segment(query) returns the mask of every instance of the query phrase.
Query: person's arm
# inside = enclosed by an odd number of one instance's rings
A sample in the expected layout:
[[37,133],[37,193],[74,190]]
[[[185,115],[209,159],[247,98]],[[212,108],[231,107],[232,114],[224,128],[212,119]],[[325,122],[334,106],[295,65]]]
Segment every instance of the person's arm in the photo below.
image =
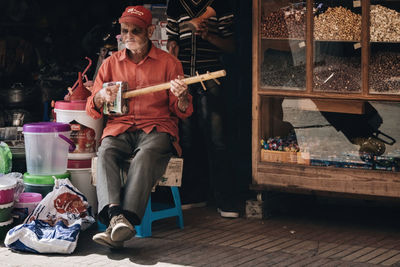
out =
[[173,94],[178,98],[178,102],[177,105],[179,110],[183,113],[185,113],[189,105],[188,91],[188,87],[186,83],[183,80],[182,82],[183,76],[178,76],[177,79],[171,80],[171,87],[170,89]]
[[205,40],[209,42],[223,51],[223,52],[232,53],[234,52],[235,48],[233,33],[233,23],[234,15],[232,9],[230,5],[224,1],[215,0],[207,9],[209,11],[204,13],[210,15],[217,17],[218,23],[218,33],[210,32],[208,28],[207,20],[203,20],[200,24],[196,33],[196,34],[201,36]]
[[229,53],[233,53],[235,50],[234,40],[233,36],[227,37],[228,38],[223,38],[215,34],[209,33],[208,28],[208,27],[204,21],[203,23],[201,23],[198,31],[197,34],[201,36],[201,38],[209,42],[217,47],[223,51]]
[[103,113],[103,107],[104,103],[109,103],[114,101],[116,97],[118,90],[118,86],[111,86],[103,88],[103,83],[110,80],[108,76],[109,71],[108,70],[108,66],[109,60],[105,60],[100,67],[94,83],[91,96],[88,97],[86,105],[86,113],[95,119],[101,118]]
[[176,58],[174,61],[168,64],[168,73],[167,77],[169,77],[171,83],[171,87],[169,91],[169,108],[172,113],[176,114],[177,117],[184,119],[190,116],[193,112],[192,97],[188,91],[188,85],[181,80],[183,77],[183,72],[182,65]]
[[167,43],[167,49],[169,53],[176,57],[178,57],[179,51],[179,46],[176,40],[170,39],[169,39]]
[[179,12],[177,7],[179,3],[175,0],[170,0],[169,2],[168,0],[167,13],[167,24],[166,29],[168,38],[167,47],[168,52],[176,57],[178,57],[179,49],[179,37],[180,27],[178,22]]

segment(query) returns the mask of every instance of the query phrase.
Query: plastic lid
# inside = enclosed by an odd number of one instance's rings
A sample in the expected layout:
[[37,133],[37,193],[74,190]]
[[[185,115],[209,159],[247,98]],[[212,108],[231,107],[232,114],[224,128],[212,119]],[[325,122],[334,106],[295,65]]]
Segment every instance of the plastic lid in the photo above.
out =
[[6,190],[11,189],[16,187],[17,180],[13,178],[5,176],[1,176],[3,177],[0,177],[0,190]]
[[39,123],[35,123],[25,124],[23,127],[23,132],[41,133],[56,132],[63,132],[70,131],[71,129],[69,124],[54,122],[37,122]]
[[2,209],[9,208],[14,206],[14,202],[10,202],[5,204],[0,205],[0,209]]
[[86,105],[86,100],[72,100],[70,101],[56,101],[55,104],[55,109],[66,110],[81,110],[85,111]]
[[28,192],[24,192],[19,195],[19,199],[18,202],[21,203],[25,203],[40,202],[42,199],[42,195],[40,193]]
[[68,159],[67,169],[78,169],[87,168],[91,168],[91,159],[81,160],[74,160]]
[[13,218],[11,218],[11,219],[5,222],[0,222],[0,227],[6,226],[12,224],[13,222]]
[[61,179],[70,178],[70,174],[71,173],[67,172],[63,174],[51,175],[32,175],[28,173],[25,173],[24,176],[23,181],[24,179],[24,183],[32,184],[45,185],[53,185],[54,183],[53,175],[54,176],[57,178],[55,179]]

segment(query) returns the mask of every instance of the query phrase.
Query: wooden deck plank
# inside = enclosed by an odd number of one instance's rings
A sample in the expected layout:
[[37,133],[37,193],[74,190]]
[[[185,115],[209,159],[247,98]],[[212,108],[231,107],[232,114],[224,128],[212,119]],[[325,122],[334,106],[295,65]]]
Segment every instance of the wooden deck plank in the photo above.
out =
[[322,259],[316,256],[308,256],[310,257],[306,257],[301,260],[297,261],[298,262],[294,262],[291,264],[286,266],[297,266],[295,267],[302,266],[308,266],[314,263],[315,262],[320,261],[318,260]]
[[323,253],[331,249],[339,246],[339,244],[334,243],[320,242],[319,240],[318,245],[316,252],[316,255],[320,256]]
[[388,249],[380,248],[376,249],[375,249],[369,253],[354,260],[354,261],[359,262],[367,262],[367,261],[372,259],[382,254],[387,251],[388,251]]
[[[219,232],[214,233],[216,234],[211,235],[208,237],[200,241],[199,242],[211,244],[216,240],[220,240],[218,239],[223,238],[232,234],[230,232],[222,231],[222,230]],[[217,231],[216,229],[215,231]]]
[[277,245],[266,249],[264,249],[264,251],[271,252],[278,251],[282,251],[283,249],[299,243],[303,241],[301,240],[293,239],[288,241]]
[[274,240],[270,242],[264,244],[260,246],[255,247],[252,249],[259,250],[263,250],[267,249],[271,247],[273,247],[282,243],[284,243],[288,241],[290,241],[290,239],[286,238],[281,238]]
[[199,229],[195,229],[197,230],[186,234],[181,235],[178,239],[183,242],[190,241],[195,238],[202,235],[207,234],[213,233],[213,230],[209,229],[197,228]]
[[312,253],[304,253],[306,254],[297,255],[290,257],[284,260],[279,262],[274,265],[274,267],[283,267],[288,266],[292,264],[297,263],[306,259],[309,259],[313,257]]
[[325,251],[326,252],[320,253],[317,255],[320,257],[326,257],[326,258],[343,251],[350,247],[350,245],[337,245],[339,246],[335,246],[330,249]]
[[380,264],[380,263],[385,261],[394,256],[400,253],[400,251],[396,250],[390,250],[368,261],[368,263],[375,264]]
[[[348,260],[343,258],[347,257],[351,254],[358,253],[364,248],[361,246],[353,246],[355,245],[351,246],[342,251],[337,253],[330,256],[328,257],[333,259],[337,259]],[[349,259],[348,259],[349,261],[351,260]]]
[[228,249],[227,247],[213,246],[208,246],[209,250],[205,255],[200,255],[192,257],[188,264],[192,266],[197,266],[201,265],[210,258],[214,257],[215,256]]
[[241,241],[246,240],[252,237],[252,235],[246,234],[240,234],[240,235],[236,237],[221,243],[218,245],[225,246],[231,246],[236,243]]
[[206,258],[204,262],[202,262],[200,266],[217,266],[213,264],[214,262],[221,261],[237,254],[236,250],[229,247],[222,247],[225,249],[220,253]]
[[210,242],[209,243],[209,244],[213,244],[214,245],[220,244],[232,239],[233,238],[237,238],[241,236],[241,234],[239,233],[233,232],[235,233],[226,232],[230,234],[229,235],[225,235],[225,236],[219,239],[214,240]]
[[284,252],[291,253],[297,255],[305,253],[307,253],[312,250],[315,255],[318,247],[318,242],[314,241],[306,240],[298,244],[297,244],[294,246],[286,248],[283,249]]
[[398,254],[380,263],[382,265],[386,266],[390,266],[400,262],[400,254]]
[[233,262],[229,262],[229,265],[227,266],[243,266],[247,264],[249,262],[258,258],[264,257],[267,254],[263,252],[261,252],[250,250],[246,250],[250,252],[249,253],[247,256],[241,257],[241,258],[236,260]]
[[[281,252],[271,252],[276,254],[268,260],[268,266],[271,266],[278,263],[288,259],[292,257],[292,255],[287,253]],[[254,266],[266,266],[264,263],[260,263],[256,265]]]
[[317,267],[326,266],[324,265],[331,261],[331,260],[325,258],[321,258],[317,257],[318,259],[319,260],[309,263],[307,263],[307,267]]
[[353,253],[341,258],[342,260],[349,261],[353,261],[358,258],[366,254],[367,254],[375,249],[376,248],[369,247],[365,247],[363,248],[358,250]]
[[274,237],[266,237],[264,238],[254,242],[251,242],[250,244],[243,246],[242,247],[242,248],[247,249],[254,249],[256,247],[261,246],[268,243],[276,240],[280,238]]
[[243,250],[237,249],[239,250],[232,250],[236,253],[234,254],[219,260],[214,261],[212,264],[214,266],[233,266],[235,265],[234,262],[244,257],[248,256],[252,254],[252,251],[247,250]]
[[253,243],[254,242],[262,240],[266,238],[267,237],[263,234],[259,234],[251,237],[245,240],[239,241],[234,244],[233,244],[230,246],[237,247],[244,247]]
[[272,253],[268,253],[264,254],[264,256],[256,258],[250,261],[243,263],[242,267],[243,266],[248,267],[260,266],[268,266],[272,265],[271,263],[271,259],[280,255],[280,253],[274,252]]

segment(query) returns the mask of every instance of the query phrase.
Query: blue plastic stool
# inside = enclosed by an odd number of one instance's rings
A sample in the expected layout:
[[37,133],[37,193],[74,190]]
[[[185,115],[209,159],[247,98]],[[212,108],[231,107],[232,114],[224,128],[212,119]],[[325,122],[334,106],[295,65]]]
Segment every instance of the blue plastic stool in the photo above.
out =
[[137,237],[148,237],[152,236],[152,222],[158,220],[166,218],[173,217],[177,216],[177,224],[182,230],[184,226],[183,221],[183,217],[182,213],[180,196],[178,187],[174,186],[170,186],[170,187],[174,201],[175,206],[171,208],[171,207],[166,208],[158,210],[152,210],[151,194],[148,203],[142,221],[140,225],[135,226],[136,234]]

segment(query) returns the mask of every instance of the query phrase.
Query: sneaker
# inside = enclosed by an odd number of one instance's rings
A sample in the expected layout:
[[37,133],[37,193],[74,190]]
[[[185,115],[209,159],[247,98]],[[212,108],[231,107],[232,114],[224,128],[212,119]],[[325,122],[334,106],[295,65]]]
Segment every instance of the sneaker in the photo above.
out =
[[119,241],[114,241],[111,239],[111,235],[112,229],[110,226],[105,230],[107,231],[103,232],[97,234],[93,236],[92,240],[99,244],[104,245],[110,248],[117,249],[122,248],[123,246],[123,242]]
[[228,218],[238,218],[239,216],[239,212],[235,205],[230,202],[224,201],[219,205],[218,206],[217,211],[220,213],[221,217]]
[[219,212],[221,217],[228,218],[238,218],[239,216],[239,212],[234,210],[223,210],[219,208],[216,210]]
[[134,228],[124,216],[125,215],[121,214],[120,215],[112,217],[110,223],[110,227],[112,228],[111,235],[111,240],[119,242],[120,241],[125,241],[130,239],[134,236],[135,232]]

